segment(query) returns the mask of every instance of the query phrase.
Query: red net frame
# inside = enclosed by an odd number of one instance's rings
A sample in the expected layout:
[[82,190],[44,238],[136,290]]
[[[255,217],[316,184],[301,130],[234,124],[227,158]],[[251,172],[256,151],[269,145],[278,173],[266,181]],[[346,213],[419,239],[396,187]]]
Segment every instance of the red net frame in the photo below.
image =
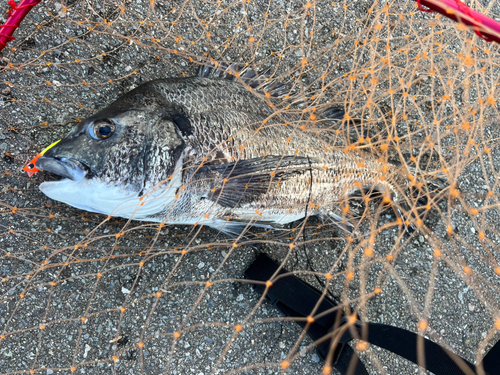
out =
[[[416,0],[418,5],[419,10],[426,12],[437,12],[455,21],[466,25],[474,29],[475,33],[484,40],[488,42],[494,41],[500,44],[500,23],[480,13],[475,11],[470,8],[460,0]],[[429,9],[422,8],[422,5],[423,5]]]
[[[482,14],[471,9],[459,0],[416,0],[418,5],[419,10],[426,12],[437,12],[449,18],[473,28],[477,35],[488,42],[494,41],[500,44],[500,23]],[[6,47],[7,43],[15,39],[12,35],[16,28],[20,27],[22,21],[32,8],[41,2],[41,0],[22,0],[18,7],[14,0],[9,0],[8,3],[11,8],[8,12],[9,16],[6,22],[0,26],[0,51]],[[428,9],[423,8],[424,5]]]
[[8,4],[11,8],[8,12],[9,16],[7,20],[4,24],[0,26],[0,51],[5,48],[7,43],[15,39],[16,38],[12,36],[16,28],[20,27],[20,24],[25,17],[30,11],[32,8],[41,2],[41,0],[22,0],[18,6],[16,5],[15,0],[9,0]]

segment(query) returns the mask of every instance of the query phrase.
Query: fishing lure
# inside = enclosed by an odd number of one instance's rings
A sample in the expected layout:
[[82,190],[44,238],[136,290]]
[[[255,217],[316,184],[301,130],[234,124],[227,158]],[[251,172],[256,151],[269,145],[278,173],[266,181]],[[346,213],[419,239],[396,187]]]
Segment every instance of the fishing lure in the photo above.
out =
[[37,161],[39,157],[43,156],[46,152],[60,142],[60,140],[58,140],[50,145],[37,155],[24,166],[22,170],[26,172],[27,173],[29,177],[31,177],[36,173],[40,170],[36,167],[36,161]]

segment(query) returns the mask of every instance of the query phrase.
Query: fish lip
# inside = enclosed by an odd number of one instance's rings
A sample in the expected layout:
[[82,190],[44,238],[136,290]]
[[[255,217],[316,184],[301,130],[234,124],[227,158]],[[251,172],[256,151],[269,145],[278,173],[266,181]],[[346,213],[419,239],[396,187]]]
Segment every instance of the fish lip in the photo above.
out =
[[35,165],[38,169],[52,173],[62,177],[67,178],[76,182],[80,181],[89,174],[90,170],[85,164],[75,159],[62,157],[45,157],[43,156],[38,158]]

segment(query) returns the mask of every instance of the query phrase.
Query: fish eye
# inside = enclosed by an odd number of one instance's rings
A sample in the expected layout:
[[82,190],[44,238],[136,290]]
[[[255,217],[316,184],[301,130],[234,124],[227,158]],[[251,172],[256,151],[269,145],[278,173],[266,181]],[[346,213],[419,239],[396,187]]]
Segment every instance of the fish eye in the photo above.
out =
[[112,136],[116,129],[116,127],[114,123],[110,120],[105,118],[105,119],[96,120],[94,123],[93,128],[93,132],[96,138],[101,139],[106,139]]

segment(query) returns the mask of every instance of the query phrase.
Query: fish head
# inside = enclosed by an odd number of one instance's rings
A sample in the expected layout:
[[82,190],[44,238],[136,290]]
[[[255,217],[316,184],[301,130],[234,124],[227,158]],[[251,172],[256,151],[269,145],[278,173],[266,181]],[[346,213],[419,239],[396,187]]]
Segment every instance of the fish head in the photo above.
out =
[[140,198],[146,191],[164,180],[168,181],[180,159],[185,143],[174,123],[162,111],[147,109],[117,109],[112,107],[98,113],[76,125],[58,144],[51,148],[36,161],[36,168],[63,177],[59,180],[43,182],[39,189],[50,198],[84,210],[115,216],[131,217],[136,213]]

